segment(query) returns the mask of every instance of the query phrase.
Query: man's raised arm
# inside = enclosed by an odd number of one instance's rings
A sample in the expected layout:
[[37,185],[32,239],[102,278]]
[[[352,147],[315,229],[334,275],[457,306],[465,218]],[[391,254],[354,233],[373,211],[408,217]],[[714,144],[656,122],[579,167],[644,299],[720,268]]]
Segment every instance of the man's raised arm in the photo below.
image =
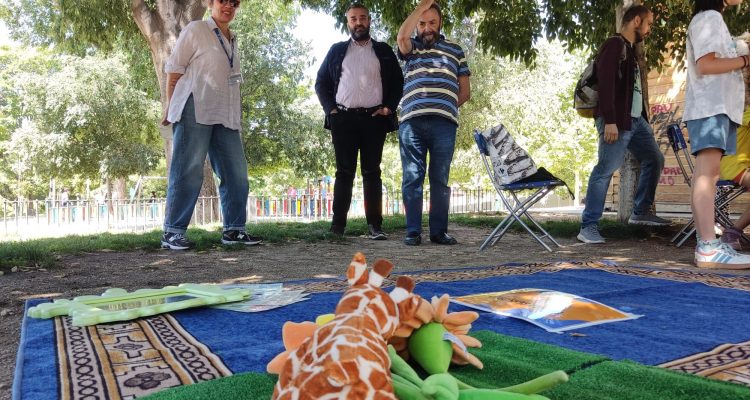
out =
[[397,35],[397,40],[399,51],[402,55],[406,55],[410,53],[413,47],[411,39],[412,34],[416,28],[422,14],[430,8],[435,1],[436,0],[421,0],[419,4],[416,8],[407,18],[402,24]]

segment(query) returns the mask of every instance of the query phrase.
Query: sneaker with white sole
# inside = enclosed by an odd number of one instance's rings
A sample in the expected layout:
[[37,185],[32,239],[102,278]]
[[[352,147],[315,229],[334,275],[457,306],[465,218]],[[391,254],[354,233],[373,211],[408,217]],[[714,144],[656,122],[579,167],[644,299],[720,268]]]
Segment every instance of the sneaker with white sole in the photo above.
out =
[[241,244],[248,245],[256,245],[262,242],[262,238],[250,235],[243,231],[236,230],[224,231],[222,237],[221,243],[227,245]]
[[700,268],[725,269],[750,269],[750,255],[739,253],[726,243],[723,243],[718,239],[710,241],[700,241],[695,250],[695,265]]
[[634,213],[629,217],[628,223],[634,225],[657,226],[668,226],[672,224],[671,221],[657,216],[656,214],[649,212],[649,213],[638,215]]
[[599,232],[596,224],[582,227],[577,237],[579,241],[590,244],[601,244],[606,242]]
[[368,225],[368,229],[369,239],[374,240],[387,240],[387,235],[383,232],[382,228],[372,225]]
[[162,236],[161,243],[161,248],[167,248],[173,250],[185,250],[193,247],[194,243],[188,240],[183,233],[177,233],[167,232]]

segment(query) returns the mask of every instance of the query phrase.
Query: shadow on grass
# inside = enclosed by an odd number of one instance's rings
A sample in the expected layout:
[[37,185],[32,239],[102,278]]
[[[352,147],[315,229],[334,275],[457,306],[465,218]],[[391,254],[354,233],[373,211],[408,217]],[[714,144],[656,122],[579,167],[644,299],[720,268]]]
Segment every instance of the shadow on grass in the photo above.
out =
[[[54,267],[61,256],[103,251],[156,250],[160,248],[161,230],[142,233],[123,233],[115,234],[105,233],[85,236],[73,235],[60,238],[52,238],[0,243],[0,271],[8,272],[14,267]],[[328,232],[330,221],[318,221],[309,223],[295,222],[275,222],[251,224],[246,227],[249,234],[262,237],[266,243],[276,244],[297,241],[314,242],[325,241],[346,243],[354,236],[362,236],[367,234],[368,228],[364,218],[355,218],[348,221],[344,238]],[[609,239],[627,239],[670,238],[679,226],[652,228],[629,225],[610,220],[602,220],[600,224],[602,234]],[[209,230],[194,228],[188,230],[187,235],[196,244],[193,251],[205,251],[218,248],[231,251],[241,250],[243,246],[220,245],[221,229]],[[488,234],[501,220],[504,214],[478,214],[474,215],[450,215],[450,222],[458,225],[486,229]],[[540,224],[553,236],[561,238],[570,238],[576,236],[580,228],[578,219],[545,220]],[[383,230],[391,235],[406,228],[404,215],[384,217]],[[515,222],[509,230],[516,232],[523,232],[523,228]],[[427,222],[426,216],[422,221]]]

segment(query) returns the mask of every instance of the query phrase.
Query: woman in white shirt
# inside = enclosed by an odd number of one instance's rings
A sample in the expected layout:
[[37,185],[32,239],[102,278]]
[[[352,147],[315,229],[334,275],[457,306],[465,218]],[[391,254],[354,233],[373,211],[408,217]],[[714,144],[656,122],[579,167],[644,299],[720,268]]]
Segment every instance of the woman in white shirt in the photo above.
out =
[[697,244],[695,252],[695,262],[698,267],[709,268],[738,269],[750,268],[750,256],[739,253],[716,238],[714,231],[714,201],[719,174],[721,157],[725,154],[734,154],[736,150],[736,131],[742,120],[744,97],[743,79],[741,69],[746,68],[750,62],[747,56],[737,56],[736,46],[720,13],[727,7],[739,5],[743,0],[695,0],[694,15],[688,28],[687,45],[687,86],[683,119],[687,124],[690,139],[691,151],[696,157],[693,180],[691,204],[696,226]]
[[219,186],[224,224],[222,243],[254,245],[260,243],[261,239],[245,234],[248,187],[247,163],[240,134],[241,108],[240,94],[241,70],[235,35],[228,28],[240,4],[240,0],[208,0],[211,13],[208,19],[189,23],[182,31],[165,68],[168,78],[167,91],[168,105],[162,124],[173,123],[173,156],[170,168],[162,247],[177,250],[189,249],[193,244],[185,236],[203,181],[203,164],[207,154],[213,169],[221,181]]

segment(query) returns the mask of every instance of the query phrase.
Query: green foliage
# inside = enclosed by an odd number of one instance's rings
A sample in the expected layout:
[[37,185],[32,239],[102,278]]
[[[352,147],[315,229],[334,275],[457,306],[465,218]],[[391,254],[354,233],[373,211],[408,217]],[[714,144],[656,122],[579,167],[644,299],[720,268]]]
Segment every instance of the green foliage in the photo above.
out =
[[[22,74],[43,74],[50,69],[58,67],[57,61],[46,52],[26,49],[22,51],[7,46],[0,48],[0,144],[10,140],[13,132],[20,127],[24,119],[23,108],[23,99],[17,87],[17,75]],[[4,145],[0,145],[0,197],[5,199],[28,198],[43,198],[46,193],[47,182],[40,176],[33,173],[33,166],[24,163],[22,158],[12,156]]]
[[[464,27],[465,18],[478,20],[478,32],[477,43],[492,54],[522,61],[527,65],[532,65],[537,57],[536,44],[542,37],[563,42],[570,49],[596,49],[605,39],[616,31],[615,20],[615,11],[621,0],[443,0],[439,3],[444,9],[444,29],[450,35],[457,36]],[[686,30],[692,15],[692,0],[666,0],[656,3],[644,2],[655,11],[655,24],[645,45],[650,66],[658,66],[667,54],[681,60],[684,54]],[[393,39],[401,24],[414,9],[418,1],[386,0],[374,0],[366,4],[381,20],[381,24],[390,32]],[[746,2],[725,12],[725,18],[732,33],[739,34],[747,30],[750,23],[749,6]],[[340,26],[344,26],[343,14],[350,1],[344,0],[300,0],[304,6],[332,14],[338,18]]]
[[[332,164],[333,157],[328,142],[328,134],[322,129],[322,117],[316,108],[300,103],[299,99],[307,98],[310,94],[303,85],[304,71],[310,61],[306,50],[307,46],[294,38],[291,31],[299,11],[297,7],[277,1],[246,0],[242,4],[232,27],[239,35],[240,50],[243,67],[244,83],[242,87],[243,133],[251,174],[261,176],[280,168],[290,168],[297,174],[310,177],[319,176]],[[132,79],[131,84],[151,98],[156,98],[159,90],[148,44],[135,25],[129,1],[89,0],[85,1],[31,0],[20,0],[16,7],[0,6],[0,15],[8,24],[15,38],[32,45],[54,45],[55,50],[80,55],[119,52],[127,62]],[[147,1],[147,6],[158,13],[186,12],[200,6],[202,0],[188,0],[179,5],[157,8],[154,1]],[[181,15],[171,16],[182,20]]]
[[303,102],[313,94],[304,85],[304,72],[311,61],[306,49],[308,45],[294,38],[292,31],[299,9],[278,1],[249,0],[243,2],[233,24],[233,29],[238,33],[244,81],[242,87],[243,126],[246,151],[251,174],[261,180],[275,171],[290,171],[302,178],[313,178],[322,176],[334,164],[329,133],[323,129],[322,113],[316,105]]
[[12,133],[11,138],[4,146],[10,159],[17,160],[40,176],[69,178],[78,175],[90,177],[122,177],[134,173],[146,173],[155,165],[160,153],[158,133],[156,126],[159,106],[133,85],[127,67],[119,57],[107,58],[92,56],[82,58],[62,56],[55,61],[60,65],[45,72],[22,72],[13,77],[15,88],[19,94],[21,104],[20,115],[24,121]]
[[138,30],[132,18],[129,1],[91,0],[20,0],[1,6],[0,15],[6,22],[12,33],[13,38],[31,46],[44,46],[53,45],[59,50],[83,56],[95,48],[110,52],[123,36],[138,36]]
[[490,181],[471,177],[485,169],[479,161],[472,133],[474,129],[485,130],[500,123],[504,124],[517,142],[531,154],[536,163],[572,185],[575,181],[576,171],[582,177],[587,175],[597,150],[597,140],[592,121],[578,116],[572,108],[572,91],[587,55],[580,52],[569,54],[559,42],[540,41],[537,45],[537,68],[529,69],[523,62],[497,58],[475,51],[469,65],[472,71],[472,99],[461,108],[457,148],[467,151],[468,155],[457,154],[455,165],[460,168],[452,170],[452,181],[488,186]]
[[[114,46],[116,50],[123,58],[131,76],[131,80],[134,86],[139,90],[145,93],[150,99],[158,99],[160,95],[159,91],[160,89],[151,55],[146,38],[139,34],[137,35],[122,35]],[[105,55],[110,53],[104,52]]]

